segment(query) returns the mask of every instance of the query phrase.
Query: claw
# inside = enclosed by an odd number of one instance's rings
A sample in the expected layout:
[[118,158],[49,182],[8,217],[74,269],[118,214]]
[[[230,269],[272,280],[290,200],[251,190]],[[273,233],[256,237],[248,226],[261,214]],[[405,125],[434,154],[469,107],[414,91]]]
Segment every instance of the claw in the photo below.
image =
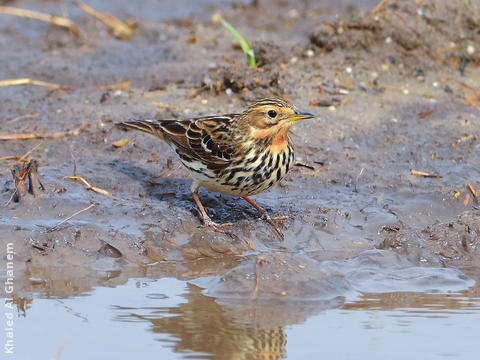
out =
[[209,218],[207,217],[208,218],[203,218],[203,220],[204,224],[199,227],[203,228],[207,228],[207,227],[211,228],[215,231],[220,233],[225,234],[225,232],[223,228],[227,227],[231,227],[234,225],[231,223],[218,224],[214,222]]
[[283,241],[284,240],[284,236],[283,234],[278,227],[274,222],[274,219],[277,221],[284,221],[288,218],[284,216],[281,216],[273,218],[273,220],[266,212],[261,215],[261,219],[266,221],[266,222],[272,226],[275,231],[280,237]]

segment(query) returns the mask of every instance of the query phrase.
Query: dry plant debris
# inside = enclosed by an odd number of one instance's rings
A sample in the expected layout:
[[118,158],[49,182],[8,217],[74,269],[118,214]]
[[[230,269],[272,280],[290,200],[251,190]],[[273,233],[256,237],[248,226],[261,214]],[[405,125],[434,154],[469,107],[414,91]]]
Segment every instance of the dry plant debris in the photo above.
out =
[[47,232],[51,232],[56,230],[62,225],[73,218],[74,217],[90,209],[96,205],[94,204],[93,203],[88,206],[78,211],[64,219],[54,226],[50,228],[48,228]]
[[71,20],[67,18],[49,14],[36,11],[18,8],[5,6],[0,6],[0,14],[4,14],[33,19],[38,20],[43,22],[70,30],[73,34],[78,36],[79,32],[76,26]]
[[96,187],[91,185],[84,177],[77,175],[77,168],[76,161],[72,153],[73,165],[74,167],[73,172],[73,176],[66,176],[62,178],[64,179],[75,180],[79,180],[86,186],[86,190],[89,190],[106,196],[113,199],[118,200],[117,198],[107,191],[101,188]]
[[411,174],[412,176],[428,178],[442,178],[442,176],[438,174],[434,174],[427,172],[412,170],[411,169]]
[[51,133],[17,133],[19,134],[11,133],[0,133],[0,140],[17,140],[36,139],[57,138],[69,136],[76,135],[83,129],[88,126],[88,124],[84,124],[77,128],[67,131]]
[[[12,169],[12,174],[14,181],[15,190],[9,200],[5,205],[6,207],[13,198],[14,202],[20,202],[23,197],[28,193],[36,197],[36,188],[40,187],[44,192],[45,188],[39,177],[38,170],[38,161],[32,160],[25,164],[19,165]],[[28,178],[28,191],[26,185],[26,181]]]
[[75,2],[73,3],[79,7],[88,14],[94,17],[105,24],[111,28],[114,36],[122,40],[128,40],[133,33],[133,25],[125,23],[114,16],[109,14],[104,14],[96,10],[81,2]]
[[13,160],[19,162],[28,162],[29,160],[29,155],[34,151],[41,145],[43,144],[43,140],[42,142],[40,142],[31,149],[28,152],[21,156],[5,156],[0,158],[0,161],[11,160]]
[[33,79],[29,78],[14,78],[16,79],[12,79],[0,80],[0,88],[9,86],[28,85],[34,85],[47,87],[51,89],[52,90],[73,90],[70,88],[61,86],[61,85]]
[[471,183],[468,183],[467,186],[470,191],[475,199],[478,200],[478,195],[476,191]]

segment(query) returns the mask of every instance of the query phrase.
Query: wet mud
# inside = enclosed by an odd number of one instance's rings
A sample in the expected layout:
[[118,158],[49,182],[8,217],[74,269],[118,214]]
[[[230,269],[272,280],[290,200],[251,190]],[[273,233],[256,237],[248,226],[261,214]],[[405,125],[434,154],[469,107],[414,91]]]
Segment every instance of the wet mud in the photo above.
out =
[[[465,291],[466,296],[479,297],[480,261],[480,207],[468,185],[480,192],[479,96],[480,60],[479,5],[473,1],[391,1],[376,12],[348,9],[338,18],[313,2],[259,2],[260,10],[247,3],[198,4],[198,9],[183,13],[168,2],[161,6],[177,9],[170,17],[152,16],[150,1],[139,11],[125,4],[101,4],[99,9],[125,20],[133,16],[137,22],[133,37],[126,42],[113,38],[106,27],[71,4],[65,5],[81,32],[78,38],[67,31],[31,20],[2,16],[0,24],[0,80],[28,77],[61,85],[59,89],[31,85],[0,88],[0,133],[65,134],[52,138],[25,140],[0,140],[0,156],[22,156],[35,147],[28,157],[37,161],[39,176],[46,190],[35,189],[35,195],[25,191],[19,201],[10,200],[16,187],[10,171],[19,161],[0,160],[0,230],[3,244],[13,243],[15,251],[15,301],[20,309],[34,297],[67,297],[87,294],[97,287],[117,287],[128,283],[131,278],[173,278],[191,281],[191,291],[211,308],[219,307],[239,321],[259,325],[263,331],[301,322],[325,309],[337,308],[373,293],[405,292],[414,298],[430,294]],[[200,190],[200,196],[213,221],[234,223],[224,235],[202,227],[191,195],[189,175],[169,147],[152,136],[118,130],[113,124],[131,118],[180,118],[241,111],[251,100],[267,95],[286,96],[302,109],[319,117],[297,125],[293,133],[298,163],[277,187],[254,198],[272,216],[288,216],[280,225],[285,240],[281,240],[244,200]],[[221,26],[209,19],[218,10],[253,43],[260,68],[247,69],[244,55]],[[58,12],[58,2],[22,1],[20,6]],[[108,192],[107,196],[68,176],[82,176],[91,186]],[[152,319],[153,331],[173,325]],[[1,246],[0,259],[7,260],[7,247]],[[198,350],[195,344],[178,344],[180,348]],[[413,170],[439,176],[411,176]]]

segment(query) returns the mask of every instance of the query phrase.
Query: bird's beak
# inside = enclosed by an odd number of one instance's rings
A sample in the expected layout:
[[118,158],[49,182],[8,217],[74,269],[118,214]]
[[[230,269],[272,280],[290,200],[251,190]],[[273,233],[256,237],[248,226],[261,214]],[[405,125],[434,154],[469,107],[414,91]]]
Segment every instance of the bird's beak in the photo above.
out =
[[288,120],[292,121],[296,121],[301,120],[313,118],[315,117],[314,115],[310,113],[297,110],[296,110],[292,116],[291,114],[288,118]]

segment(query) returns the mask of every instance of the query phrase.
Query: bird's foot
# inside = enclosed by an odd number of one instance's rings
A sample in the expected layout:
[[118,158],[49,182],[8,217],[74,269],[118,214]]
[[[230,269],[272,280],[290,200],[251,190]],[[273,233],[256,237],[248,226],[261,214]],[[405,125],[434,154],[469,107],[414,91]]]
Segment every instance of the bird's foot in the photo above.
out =
[[[228,223],[218,224],[213,221],[208,217],[209,218],[203,218],[203,225],[199,226],[202,228],[211,228],[216,232],[229,235],[232,235],[229,233],[227,234],[224,228],[229,228],[233,226],[233,224],[232,223]],[[255,249],[252,244],[249,240],[246,240],[247,245],[250,250],[255,251]]]
[[199,226],[202,228],[212,228],[215,232],[219,232],[220,233],[225,234],[225,232],[224,228],[228,228],[233,226],[233,224],[232,223],[228,223],[218,224],[213,221],[208,217],[209,218],[203,218],[203,225]]
[[265,217],[265,216],[271,220],[272,221],[279,222],[283,222],[287,220],[288,220],[288,216],[280,215],[281,216],[269,217],[265,212],[265,215],[262,215],[262,219],[268,221]]
[[270,217],[266,212],[262,212],[261,215],[261,219],[265,221],[272,226],[275,231],[279,236],[282,240],[284,240],[284,236],[283,234],[275,223],[275,221],[280,222],[286,221],[289,218],[286,216],[282,216]]

